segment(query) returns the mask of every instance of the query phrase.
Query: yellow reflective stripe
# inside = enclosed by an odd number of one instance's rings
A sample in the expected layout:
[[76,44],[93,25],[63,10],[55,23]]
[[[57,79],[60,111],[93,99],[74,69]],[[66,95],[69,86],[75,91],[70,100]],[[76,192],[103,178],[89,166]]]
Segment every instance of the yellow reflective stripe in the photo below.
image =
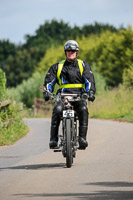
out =
[[63,84],[65,85],[60,85],[59,88],[82,88],[83,86],[83,84]]
[[57,78],[59,82],[59,85],[61,85],[61,81],[60,76],[62,70],[65,60],[62,60],[59,64],[57,74]]
[[83,69],[82,60],[77,59],[78,61],[78,63],[81,75],[81,77],[83,73]]

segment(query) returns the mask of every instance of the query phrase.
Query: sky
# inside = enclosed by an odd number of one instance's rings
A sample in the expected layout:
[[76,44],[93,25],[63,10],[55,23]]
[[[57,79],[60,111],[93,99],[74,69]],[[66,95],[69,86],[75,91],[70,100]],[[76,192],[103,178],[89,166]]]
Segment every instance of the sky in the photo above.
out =
[[24,36],[28,34],[30,35],[34,35],[39,26],[44,24],[46,20],[52,21],[50,20],[55,19],[58,21],[63,20],[64,23],[68,23],[71,27],[75,25],[82,27],[86,24],[94,24],[95,22],[112,25],[118,28],[123,25],[126,28],[130,24],[133,28],[133,0],[64,0],[7,0],[0,0],[0,40],[5,40],[9,39],[9,41],[18,44],[23,44],[25,41]]

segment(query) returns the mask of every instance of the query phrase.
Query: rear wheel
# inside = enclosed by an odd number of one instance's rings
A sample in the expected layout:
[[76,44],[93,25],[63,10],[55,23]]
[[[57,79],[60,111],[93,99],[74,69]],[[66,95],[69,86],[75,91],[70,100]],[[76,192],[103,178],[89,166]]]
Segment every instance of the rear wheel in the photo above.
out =
[[72,151],[71,135],[71,120],[70,119],[66,119],[66,165],[69,169],[71,167],[73,162]]

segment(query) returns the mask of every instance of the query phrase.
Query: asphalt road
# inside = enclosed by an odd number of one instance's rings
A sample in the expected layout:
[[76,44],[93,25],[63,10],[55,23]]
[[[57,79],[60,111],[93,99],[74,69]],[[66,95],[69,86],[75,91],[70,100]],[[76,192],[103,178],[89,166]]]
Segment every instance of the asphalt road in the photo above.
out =
[[19,200],[17,199],[27,200],[31,199],[36,200],[93,200],[133,200],[133,124],[103,120],[97,120],[91,119],[89,122],[88,138],[89,146],[85,151],[77,151],[77,155],[75,159],[72,168],[65,168],[65,158],[63,158],[61,153],[55,153],[48,148],[49,139],[50,119],[24,119],[30,128],[30,133],[13,145],[6,147],[0,147],[0,200]]

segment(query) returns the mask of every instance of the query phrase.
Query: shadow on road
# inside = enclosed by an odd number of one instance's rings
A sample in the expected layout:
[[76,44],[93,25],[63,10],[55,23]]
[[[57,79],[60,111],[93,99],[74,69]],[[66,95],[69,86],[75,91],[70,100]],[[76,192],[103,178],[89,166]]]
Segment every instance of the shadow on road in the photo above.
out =
[[38,198],[41,197],[45,198],[46,196],[46,199],[52,199],[56,198],[55,199],[59,198],[60,199],[64,197],[68,197],[68,199],[72,199],[74,196],[74,199],[85,200],[132,200],[133,198],[133,191],[97,191],[99,192],[87,193],[54,193],[52,194],[48,193],[32,194],[27,194],[29,193],[23,194],[16,194],[13,196],[25,197],[29,198],[28,197],[32,198],[34,197]]
[[[103,188],[102,188],[101,192],[99,188],[99,191],[94,192],[95,191],[95,187],[93,188],[93,192],[88,193],[37,193],[32,193],[14,194],[14,196],[30,198],[36,197],[37,198],[42,197],[46,199],[63,199],[61,198],[66,197],[69,199],[73,199],[71,198],[82,200],[133,200],[133,189],[131,192],[131,187],[133,187],[133,183],[131,182],[91,182],[93,183],[88,183],[84,185],[97,185],[103,187],[104,187],[104,191]],[[120,190],[115,190],[115,188],[119,188],[117,187],[123,188]],[[111,188],[108,190],[105,189],[109,187]],[[130,191],[125,190],[128,188]],[[113,187],[113,192],[112,190]],[[89,191],[89,188],[88,189]]]
[[84,184],[87,185],[94,185],[103,186],[106,187],[104,186],[109,187],[133,187],[133,183],[131,182],[98,182],[90,183],[92,182]]
[[65,164],[63,163],[50,163],[48,164],[41,164],[27,165],[16,166],[12,167],[4,168],[0,168],[0,171],[4,170],[7,169],[5,170],[9,169],[14,170],[19,169],[32,170],[47,169],[54,168],[58,168],[65,167]]

